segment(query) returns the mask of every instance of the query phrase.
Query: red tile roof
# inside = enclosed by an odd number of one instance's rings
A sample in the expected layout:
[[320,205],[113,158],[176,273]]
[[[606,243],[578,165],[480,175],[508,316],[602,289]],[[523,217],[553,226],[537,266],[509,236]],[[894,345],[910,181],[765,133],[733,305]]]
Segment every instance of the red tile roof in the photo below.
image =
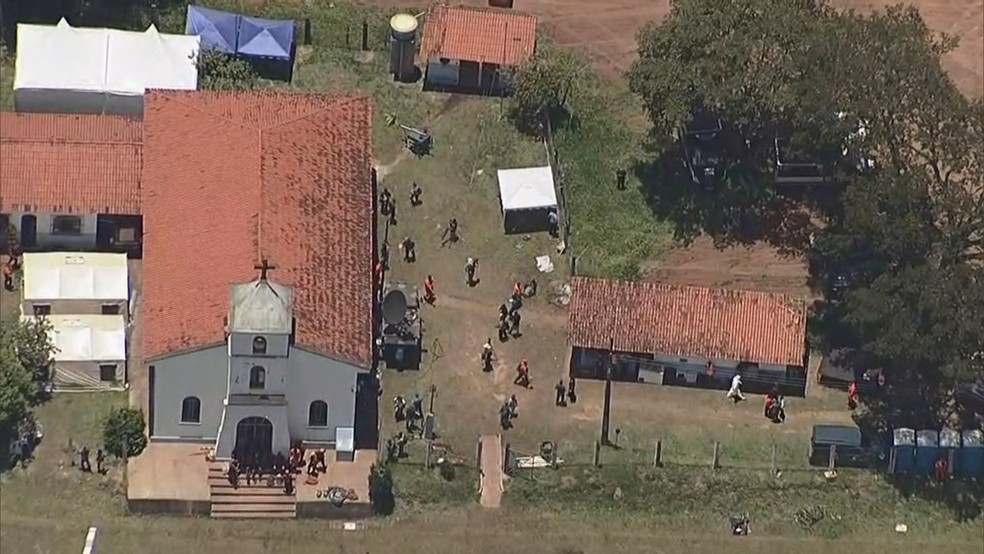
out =
[[517,65],[533,55],[536,43],[537,19],[533,16],[510,10],[460,7],[434,6],[426,12],[421,48],[421,55],[428,60],[436,57],[510,66]]
[[803,366],[806,350],[806,303],[781,294],[694,287],[682,287],[649,282],[614,281],[575,277],[573,281],[569,317],[569,341],[572,346],[607,350],[613,337],[615,351],[764,363]]
[[139,120],[113,116],[84,115],[24,114],[5,112],[0,114],[0,211],[83,213],[103,213],[123,215],[136,215],[140,213],[140,182],[142,139],[142,125]]
[[259,272],[253,268],[264,257],[276,265],[269,279],[293,287],[297,344],[367,368],[372,360],[372,259],[371,104],[365,97],[268,93],[154,92],[145,97],[144,225],[143,292],[143,354],[148,359],[224,341],[224,318],[230,311],[230,285],[255,280]]

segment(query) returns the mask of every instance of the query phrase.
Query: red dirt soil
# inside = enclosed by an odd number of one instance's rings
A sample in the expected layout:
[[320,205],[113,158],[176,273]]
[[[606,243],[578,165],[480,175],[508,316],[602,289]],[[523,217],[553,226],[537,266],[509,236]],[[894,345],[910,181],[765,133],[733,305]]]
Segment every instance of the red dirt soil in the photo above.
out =
[[[636,33],[646,23],[666,15],[669,10],[669,0],[516,0],[513,8],[537,15],[548,34],[561,44],[577,46],[592,58],[599,73],[606,77],[617,78],[624,74],[635,57]],[[984,0],[913,0],[931,30],[955,35],[960,38],[959,47],[945,58],[944,64],[964,94],[977,95],[984,91]],[[900,2],[895,0],[830,0],[835,7],[863,11],[881,9]],[[413,7],[421,5],[419,0],[362,0],[369,5]],[[486,0],[458,0],[447,3],[473,6],[487,6]]]

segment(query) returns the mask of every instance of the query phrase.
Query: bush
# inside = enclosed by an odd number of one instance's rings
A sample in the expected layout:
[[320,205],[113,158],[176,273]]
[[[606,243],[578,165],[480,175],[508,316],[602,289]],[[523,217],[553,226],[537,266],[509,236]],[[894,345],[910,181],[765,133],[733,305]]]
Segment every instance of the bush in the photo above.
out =
[[378,466],[374,465],[371,470],[369,478],[369,496],[372,507],[373,513],[377,515],[391,515],[395,509],[395,498],[393,490],[393,482],[392,475],[388,467],[385,465]]
[[146,447],[148,441],[144,433],[145,423],[142,411],[126,407],[122,407],[114,410],[108,415],[103,425],[103,432],[104,450],[118,458],[138,456]]

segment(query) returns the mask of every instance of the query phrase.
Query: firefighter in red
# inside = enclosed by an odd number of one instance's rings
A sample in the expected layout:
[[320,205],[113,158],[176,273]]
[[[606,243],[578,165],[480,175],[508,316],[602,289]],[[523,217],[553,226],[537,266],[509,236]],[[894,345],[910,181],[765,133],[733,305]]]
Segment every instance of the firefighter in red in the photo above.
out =
[[514,384],[519,385],[525,388],[531,388],[531,380],[529,372],[529,368],[527,360],[523,358],[516,368],[517,375],[514,381]]
[[435,284],[434,278],[429,274],[424,281],[424,298],[426,302],[432,304],[436,301]]
[[12,264],[8,262],[8,263],[3,266],[3,278],[4,288],[8,291],[14,291],[13,278],[13,271]]
[[941,484],[945,482],[949,474],[949,466],[948,462],[945,458],[941,458],[936,461],[934,466],[935,472],[935,478],[937,482]]
[[383,279],[384,269],[381,261],[376,264],[374,272],[375,274],[375,279],[378,287],[382,287],[383,283]]

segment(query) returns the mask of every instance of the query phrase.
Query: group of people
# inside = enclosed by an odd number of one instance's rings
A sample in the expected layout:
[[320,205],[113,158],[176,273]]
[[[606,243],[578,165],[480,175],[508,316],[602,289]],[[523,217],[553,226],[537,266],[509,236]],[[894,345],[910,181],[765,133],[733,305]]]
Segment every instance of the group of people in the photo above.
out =
[[515,393],[500,406],[499,413],[500,425],[503,430],[510,429],[513,425],[512,420],[518,417],[518,400]]
[[[764,416],[775,423],[782,423],[786,420],[785,403],[785,399],[779,390],[778,385],[773,385],[771,389],[764,397]],[[735,374],[732,378],[731,385],[725,397],[736,403],[743,401],[745,397],[741,390],[742,380],[740,374]]]
[[577,402],[576,387],[576,379],[572,376],[566,386],[564,384],[563,379],[559,380],[555,388],[556,393],[555,398],[555,405],[559,407],[566,407],[568,402],[572,404]]
[[401,422],[405,423],[406,432],[411,434],[422,429],[422,424],[424,416],[422,405],[422,400],[418,394],[415,394],[411,402],[408,403],[402,396],[396,396],[393,400],[393,409],[394,419],[397,423]]
[[285,494],[289,495],[294,493],[296,476],[306,470],[308,477],[316,479],[318,475],[327,471],[326,452],[323,448],[312,451],[308,457],[305,447],[299,442],[291,446],[286,456],[280,452],[274,455],[269,453],[265,454],[256,449],[238,449],[234,451],[227,469],[227,477],[233,488],[238,488],[241,477],[245,479],[246,486],[263,484],[265,477],[267,486],[282,486]]
[[521,310],[524,298],[530,297],[535,295],[537,286],[535,278],[525,285],[517,281],[513,286],[513,290],[509,298],[498,307],[498,319],[497,328],[499,341],[504,342],[511,338],[519,338],[521,335],[520,327],[522,319]]
[[[90,456],[90,450],[87,445],[83,445],[78,449],[79,461],[79,467],[81,471],[91,473],[92,471]],[[96,458],[96,469],[97,473],[102,474],[104,473],[105,452],[101,449],[97,449]]]

